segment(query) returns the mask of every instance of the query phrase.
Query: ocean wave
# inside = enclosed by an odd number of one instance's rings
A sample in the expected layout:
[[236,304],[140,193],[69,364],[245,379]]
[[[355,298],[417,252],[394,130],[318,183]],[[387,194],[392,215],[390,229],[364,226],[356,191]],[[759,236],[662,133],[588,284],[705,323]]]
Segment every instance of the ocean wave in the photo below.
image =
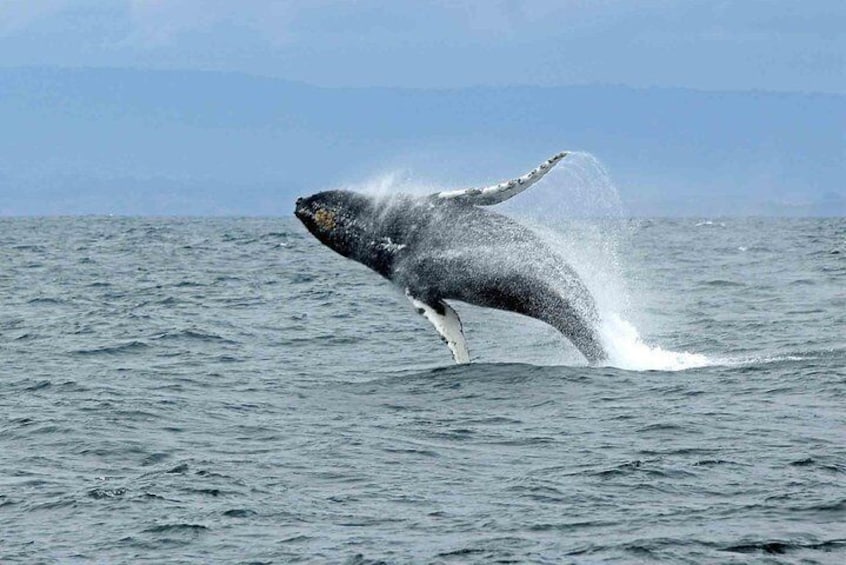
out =
[[100,347],[84,349],[79,349],[72,352],[73,354],[83,356],[112,355],[126,353],[139,353],[149,348],[148,344],[144,342],[136,340],[112,345],[105,345]]

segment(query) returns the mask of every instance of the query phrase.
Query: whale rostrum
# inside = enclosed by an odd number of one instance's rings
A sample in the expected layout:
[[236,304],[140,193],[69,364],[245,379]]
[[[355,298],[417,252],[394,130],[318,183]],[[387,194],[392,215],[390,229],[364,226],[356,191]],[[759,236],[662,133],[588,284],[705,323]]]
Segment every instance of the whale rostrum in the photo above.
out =
[[404,194],[373,196],[342,190],[325,191],[297,200],[295,214],[318,240],[340,254],[366,265],[404,290],[415,309],[430,322],[447,345],[457,363],[468,363],[470,357],[459,316],[447,300],[514,312],[540,320],[556,328],[592,363],[599,363],[607,357],[597,332],[599,318],[593,297],[573,269],[531,230],[510,218],[482,207],[503,202],[536,183],[568,154],[561,151],[524,176],[487,187],[440,192],[423,197]]

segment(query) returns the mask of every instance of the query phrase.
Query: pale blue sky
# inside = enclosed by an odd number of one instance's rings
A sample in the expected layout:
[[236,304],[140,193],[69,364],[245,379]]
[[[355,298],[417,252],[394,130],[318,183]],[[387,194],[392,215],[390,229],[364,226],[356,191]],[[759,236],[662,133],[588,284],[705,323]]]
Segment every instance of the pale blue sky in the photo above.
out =
[[450,187],[496,181],[521,173],[561,149],[589,151],[607,166],[629,211],[639,215],[842,214],[846,211],[846,142],[846,0],[763,1],[577,0],[277,0],[0,0],[0,215],[79,214],[289,214],[297,196],[326,188],[361,185],[389,173],[427,186]]
[[327,86],[463,87],[481,85],[563,85],[596,83],[726,90],[762,90],[846,92],[846,2],[839,0],[772,1],[568,0],[358,0],[242,1],[226,0],[0,0],[0,66],[129,67],[235,71],[283,78]]

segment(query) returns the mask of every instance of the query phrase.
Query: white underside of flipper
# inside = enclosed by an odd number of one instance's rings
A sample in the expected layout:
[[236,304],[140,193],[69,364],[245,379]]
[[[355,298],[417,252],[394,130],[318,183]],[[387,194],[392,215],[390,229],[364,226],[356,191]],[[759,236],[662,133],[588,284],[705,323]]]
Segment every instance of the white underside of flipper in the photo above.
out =
[[567,156],[567,152],[560,152],[549,159],[528,173],[520,177],[494,185],[482,188],[472,188],[440,192],[432,195],[437,198],[462,201],[473,205],[486,206],[500,203],[527,189],[542,178],[561,160]]
[[438,306],[443,309],[443,313],[439,313],[435,308],[428,304],[415,298],[407,289],[406,295],[417,311],[431,323],[449,348],[456,363],[463,364],[471,362],[460,319],[456,311],[443,300],[439,301]]

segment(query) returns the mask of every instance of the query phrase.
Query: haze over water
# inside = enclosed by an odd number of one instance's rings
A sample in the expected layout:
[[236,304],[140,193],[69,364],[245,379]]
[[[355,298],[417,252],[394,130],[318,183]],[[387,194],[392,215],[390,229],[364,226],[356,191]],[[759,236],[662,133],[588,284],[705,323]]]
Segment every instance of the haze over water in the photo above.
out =
[[[676,371],[590,368],[554,330],[532,320],[458,304],[475,364],[456,367],[434,332],[399,292],[371,272],[324,249],[294,219],[180,219],[57,218],[0,220],[0,416],[0,560],[5,562],[66,561],[423,562],[578,562],[647,560],[744,562],[770,557],[816,563],[841,563],[846,555],[843,519],[846,508],[846,343],[846,294],[846,222],[842,219],[695,219],[631,221],[617,251],[630,302],[622,315],[646,346],[705,357],[704,365]],[[559,228],[565,240],[577,230],[575,221]]]

